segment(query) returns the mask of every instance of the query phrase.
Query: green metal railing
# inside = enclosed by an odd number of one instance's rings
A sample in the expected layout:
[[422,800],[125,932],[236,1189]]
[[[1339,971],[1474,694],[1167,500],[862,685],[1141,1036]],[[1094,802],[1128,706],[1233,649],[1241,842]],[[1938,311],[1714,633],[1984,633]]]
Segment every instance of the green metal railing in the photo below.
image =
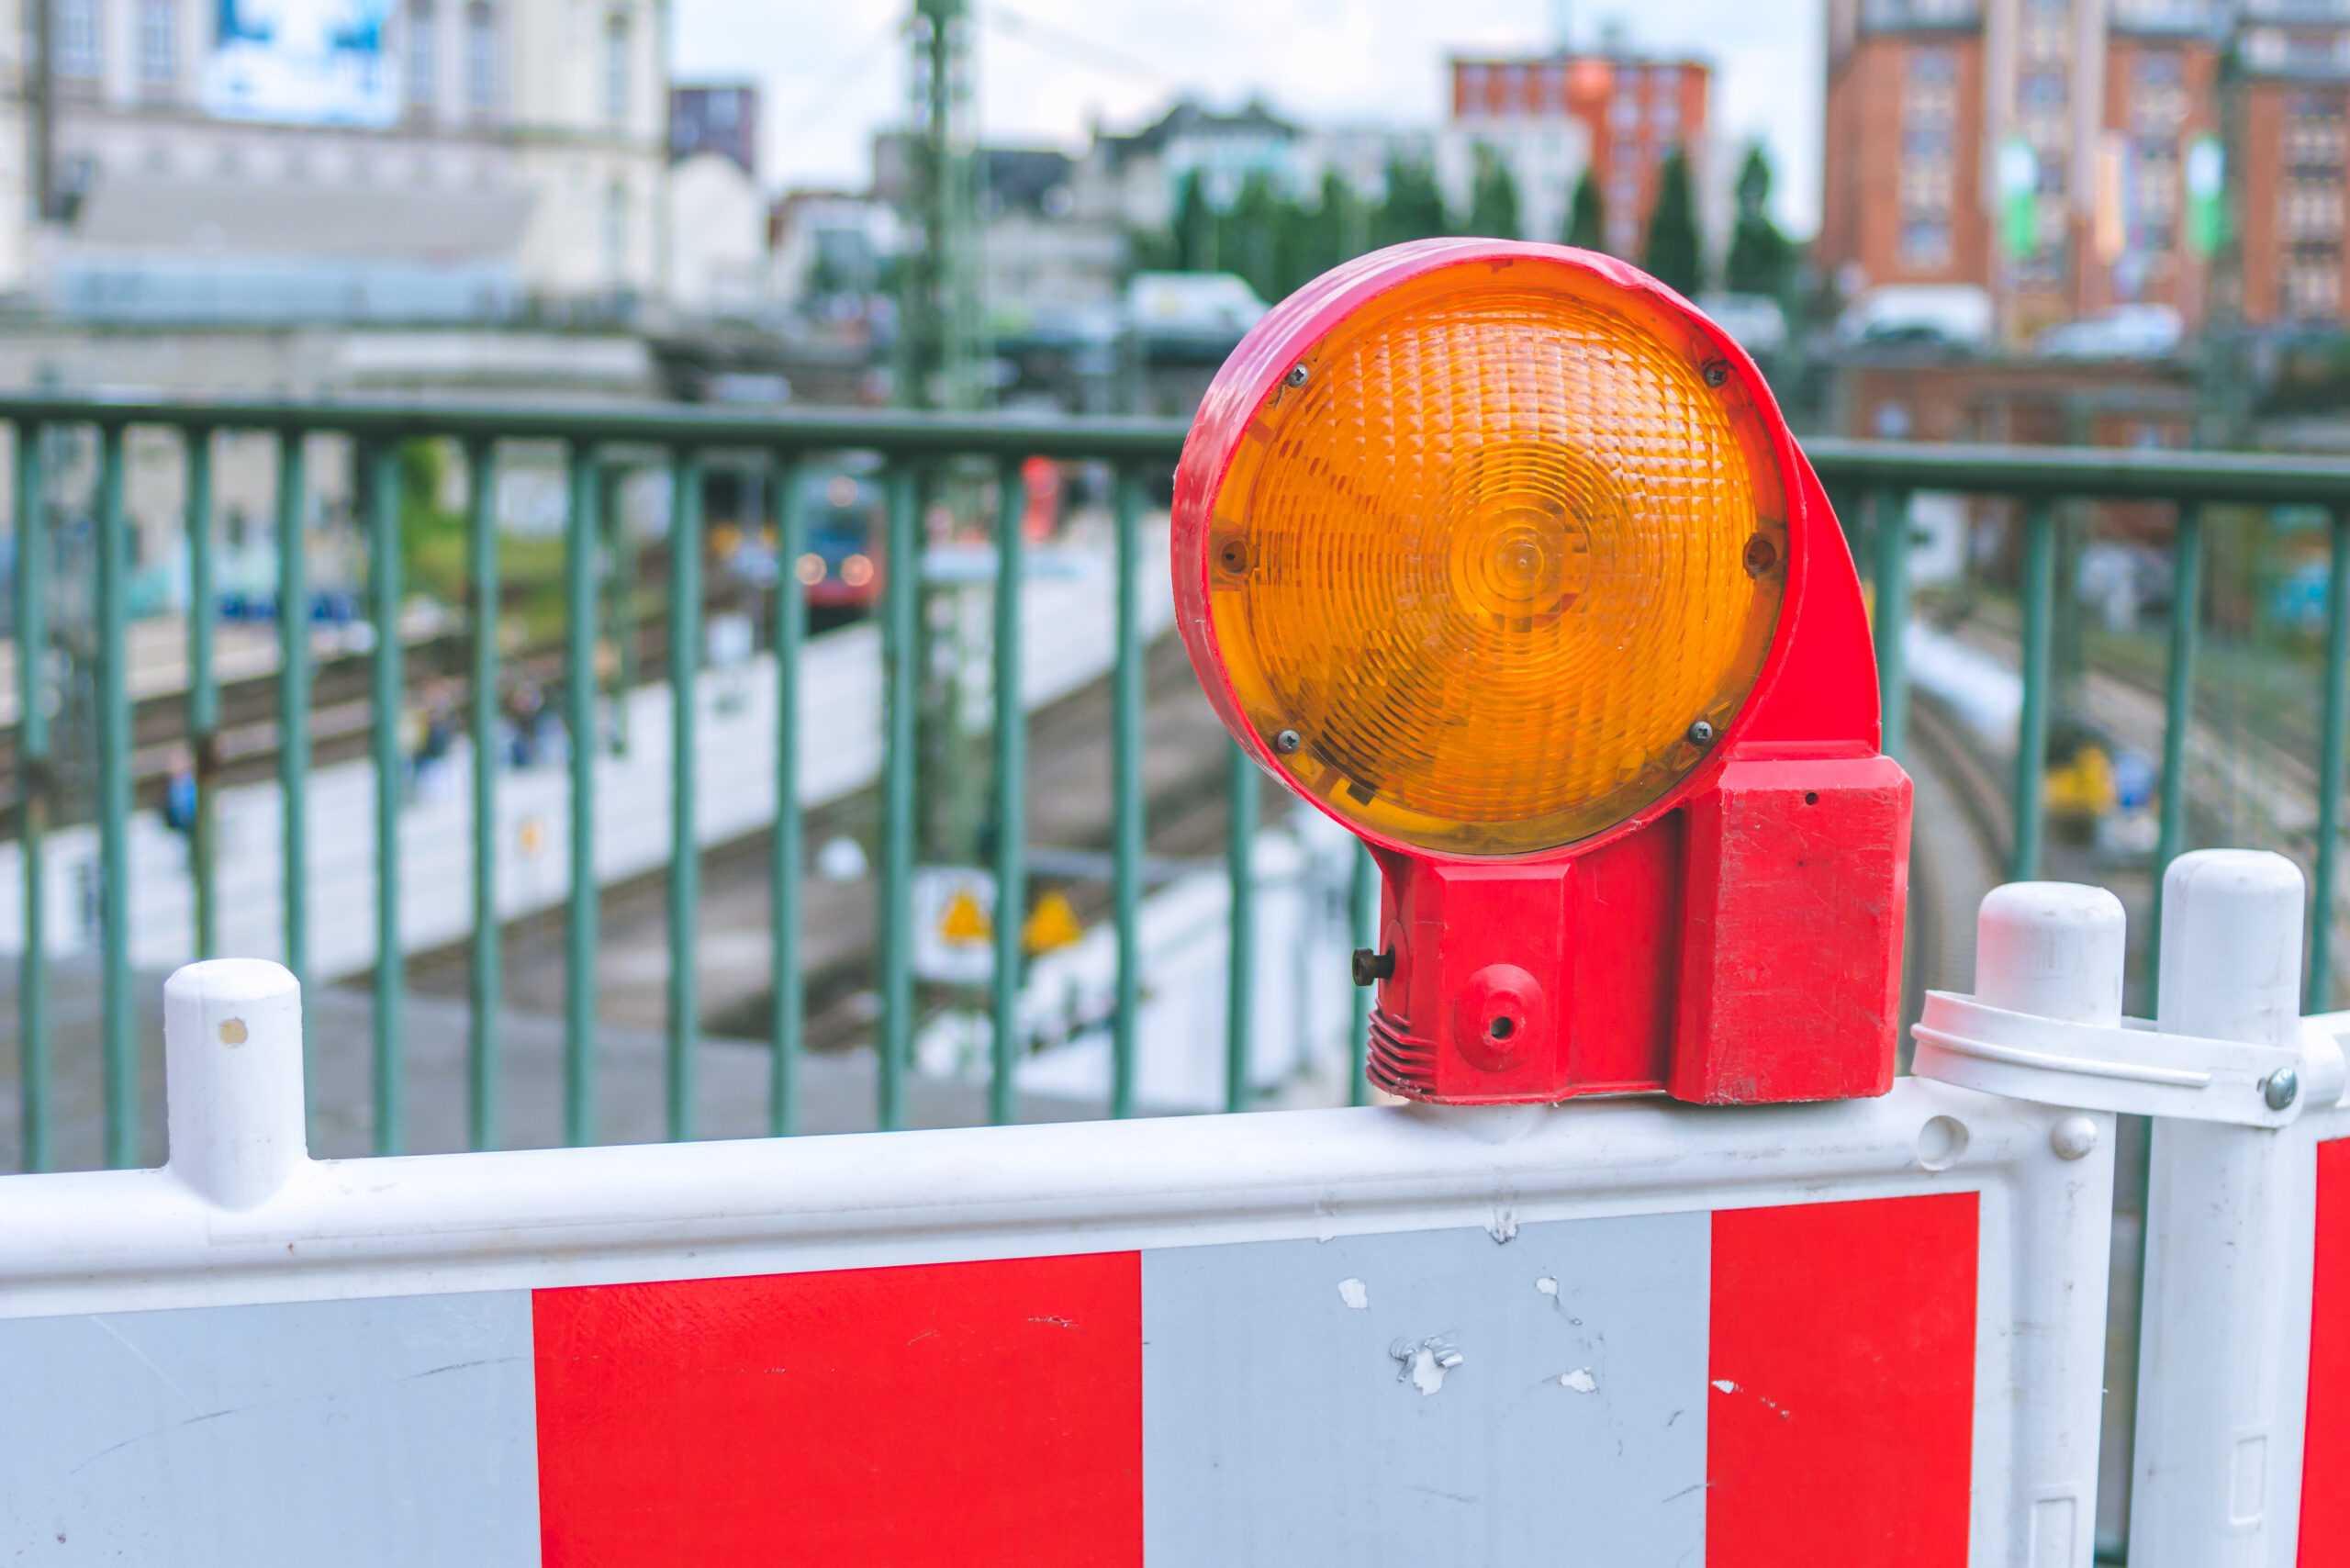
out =
[[[216,441],[258,434],[275,442],[278,622],[276,772],[283,805],[284,950],[297,976],[308,977],[312,684],[308,548],[311,437],[349,442],[375,639],[366,670],[375,791],[376,946],[372,980],[374,1146],[388,1154],[407,1145],[398,884],[402,703],[400,443],[423,437],[454,441],[464,454],[465,640],[474,770],[468,1129],[476,1148],[502,1141],[501,941],[496,844],[501,558],[495,500],[502,442],[562,443],[565,519],[560,585],[563,715],[570,735],[562,1127],[575,1145],[599,1137],[596,816],[599,639],[635,602],[615,530],[611,465],[658,452],[671,487],[669,680],[690,690],[702,644],[703,469],[718,458],[761,465],[782,564],[772,610],[778,692],[772,852],[772,1060],[767,1122],[779,1135],[797,1127],[805,1018],[800,676],[808,617],[792,571],[808,532],[797,479],[811,454],[851,449],[880,455],[886,560],[920,559],[925,484],[948,463],[982,465],[998,495],[995,566],[1002,585],[1023,580],[1019,462],[1033,455],[1104,464],[1113,476],[1111,909],[1116,930],[1110,1110],[1134,1113],[1145,833],[1142,555],[1146,485],[1178,457],[1186,427],[1172,420],[1058,421],[855,412],[747,412],[668,406],[604,409],[17,398],[0,399],[16,447],[16,622],[22,649],[46,649],[52,631],[50,431],[95,432],[95,733],[106,1159],[134,1164],[139,1124],[129,911],[132,757],[125,448],[131,431],[168,429],[184,441],[189,585],[185,718],[198,794],[190,850],[197,952],[216,951],[222,697],[217,658]],[[2074,499],[2155,499],[2178,506],[2164,778],[2184,778],[2205,508],[2230,503],[2319,505],[2333,518],[2310,974],[2311,1006],[2331,995],[2329,954],[2350,646],[2350,463],[2322,460],[1820,441],[1809,450],[1846,520],[1906,517],[1907,497],[1927,489],[2022,500],[2021,644],[2025,700],[2014,771],[2011,876],[2034,876],[2041,862],[2049,652],[2056,615],[2056,508]],[[901,1127],[916,1016],[911,897],[917,836],[918,572],[890,570],[877,610],[883,641],[877,1122]],[[17,789],[27,945],[19,981],[24,1164],[38,1170],[54,1162],[56,1114],[43,848],[61,811],[48,658],[18,658]],[[675,701],[665,1092],[668,1137],[694,1137],[699,1027],[694,702]],[[998,884],[989,1114],[1013,1120],[1026,863],[1027,725],[1017,717],[994,726],[992,867]],[[1234,749],[1225,776],[1232,918],[1225,1103],[1248,1104],[1258,770]],[[1872,548],[1887,749],[1907,745],[1908,531],[1886,525]],[[1023,714],[1019,597],[997,595],[991,686],[999,716]],[[1358,945],[1375,946],[1376,876],[1360,856],[1346,901]],[[2185,790],[2163,790],[2158,858],[2165,863],[2186,842]],[[1355,993],[1353,1096],[1362,1099],[1363,997]]]
[[[137,1162],[139,1115],[129,915],[132,792],[124,444],[131,431],[167,429],[184,441],[190,593],[185,729],[196,763],[197,823],[189,839],[198,957],[218,949],[217,798],[220,776],[214,442],[254,431],[275,440],[278,557],[278,623],[276,772],[283,801],[283,945],[289,969],[308,979],[312,683],[308,545],[311,437],[338,436],[352,444],[356,515],[366,547],[367,611],[378,633],[369,655],[370,755],[375,776],[376,949],[372,978],[374,1148],[395,1154],[408,1142],[398,877],[404,647],[400,635],[400,443],[425,437],[455,441],[465,454],[466,675],[474,750],[467,1122],[474,1147],[497,1148],[502,1137],[501,930],[497,877],[499,554],[495,500],[501,442],[562,442],[567,453],[562,593],[563,717],[571,738],[562,1124],[572,1144],[598,1137],[596,786],[599,637],[624,585],[611,535],[607,449],[666,451],[672,498],[667,610],[672,689],[690,689],[701,655],[702,466],[716,454],[762,462],[783,565],[773,608],[778,698],[772,853],[772,1067],[767,1121],[778,1135],[797,1127],[804,1011],[799,677],[808,617],[790,566],[806,546],[797,474],[810,453],[878,452],[884,465],[885,559],[918,559],[924,478],[948,461],[988,461],[997,474],[999,581],[1022,581],[1020,461],[1034,455],[1107,464],[1113,476],[1115,646],[1113,668],[1113,912],[1118,926],[1111,1111],[1133,1114],[1145,813],[1141,570],[1145,484],[1179,456],[1186,427],[1167,420],[1064,422],[846,412],[748,413],[665,406],[606,410],[17,398],[0,401],[15,439],[18,558],[14,609],[24,648],[45,648],[50,634],[46,572],[59,516],[43,455],[50,431],[95,431],[97,450],[95,726],[105,1159],[116,1167]],[[878,1125],[901,1127],[915,1018],[911,894],[917,831],[915,725],[919,680],[916,571],[889,572],[878,610],[884,640]],[[55,1115],[44,847],[58,812],[48,661],[19,659],[18,798],[27,944],[19,976],[24,1165],[37,1170],[53,1164]],[[1026,723],[996,724],[993,868],[998,879],[990,1116],[1013,1120],[1025,847]],[[672,1139],[695,1137],[699,853],[677,852],[668,869],[666,1127]],[[672,844],[695,846],[694,702],[673,702]],[[992,680],[999,714],[1022,715],[1019,598],[998,594]],[[1235,895],[1248,900],[1246,838],[1255,823],[1254,769],[1233,768]],[[1232,1020],[1245,1036],[1249,969],[1237,954]],[[1230,1058],[1245,1072],[1245,1037]]]
[[2013,829],[2007,874],[2012,880],[2038,878],[2042,858],[2051,651],[2059,603],[2055,580],[2057,508],[2067,501],[2154,501],[2176,508],[2158,834],[2154,868],[2154,923],[2148,951],[2159,951],[2161,876],[2187,844],[2187,742],[2192,726],[2207,511],[2223,506],[2303,506],[2323,509],[2329,517],[2330,552],[2305,1005],[2312,1012],[2326,1011],[2333,993],[2332,955],[2344,743],[2345,675],[2350,673],[2350,461],[2311,457],[2132,450],[2040,448],[1819,440],[1806,449],[1849,528],[1865,512],[1875,519],[1873,562],[1886,750],[1898,756],[1907,743],[1908,689],[1900,637],[1908,619],[1908,499],[1919,490],[2013,498],[2022,503],[2020,658],[2023,697],[2010,797]]

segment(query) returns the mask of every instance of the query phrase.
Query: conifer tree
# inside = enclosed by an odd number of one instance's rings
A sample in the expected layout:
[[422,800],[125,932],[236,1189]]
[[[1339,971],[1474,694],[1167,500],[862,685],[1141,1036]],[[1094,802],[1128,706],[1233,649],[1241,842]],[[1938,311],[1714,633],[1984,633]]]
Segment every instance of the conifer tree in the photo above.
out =
[[1767,157],[1760,142],[1748,150],[1736,186],[1737,218],[1725,264],[1725,287],[1731,292],[1778,297],[1786,286],[1793,247],[1768,217],[1767,205],[1773,176]]
[[1382,245],[1445,235],[1450,231],[1442,196],[1431,168],[1425,162],[1392,157],[1386,170],[1386,191],[1373,226],[1376,243]]
[[1481,237],[1509,239],[1519,238],[1518,196],[1514,174],[1508,163],[1489,145],[1481,141],[1474,149],[1475,170],[1468,226],[1469,232]]
[[1572,193],[1563,241],[1568,245],[1596,252],[1606,250],[1606,214],[1604,198],[1595,174],[1587,168],[1578,180]]
[[1676,146],[1667,153],[1660,168],[1656,196],[1639,260],[1640,266],[1662,282],[1685,295],[1696,295],[1703,284],[1702,244],[1696,220],[1694,192],[1688,162],[1683,151]]

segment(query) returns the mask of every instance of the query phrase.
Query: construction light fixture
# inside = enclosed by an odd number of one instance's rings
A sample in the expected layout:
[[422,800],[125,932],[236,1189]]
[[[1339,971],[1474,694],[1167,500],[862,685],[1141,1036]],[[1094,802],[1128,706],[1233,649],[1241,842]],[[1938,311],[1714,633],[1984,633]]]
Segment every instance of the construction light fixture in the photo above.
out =
[[1882,1093],[1891,1086],[1907,877],[1910,781],[1880,750],[1874,663],[1857,579],[1835,518],[1751,360],[1687,301],[1629,265],[1572,248],[1449,239],[1388,248],[1326,274],[1268,314],[1228,358],[1203,401],[1176,476],[1172,538],[1179,624],[1203,686],[1239,743],[1289,788],[1362,837],[1384,870],[1379,948],[1357,955],[1357,983],[1375,983],[1370,1074],[1382,1088],[1427,1102],[1550,1102],[1582,1093],[1664,1089],[1688,1101],[1753,1103]]

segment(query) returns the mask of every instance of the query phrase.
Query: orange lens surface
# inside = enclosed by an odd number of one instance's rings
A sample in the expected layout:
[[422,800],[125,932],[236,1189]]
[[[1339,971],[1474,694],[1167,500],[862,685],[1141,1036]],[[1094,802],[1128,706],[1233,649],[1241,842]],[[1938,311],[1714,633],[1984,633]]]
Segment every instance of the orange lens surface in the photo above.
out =
[[1759,677],[1777,624],[1788,553],[1784,487],[1763,420],[1737,373],[1672,307],[1557,259],[1521,257],[1438,269],[1370,300],[1307,350],[1243,434],[1214,503],[1207,570],[1214,636],[1242,711],[1299,786],[1358,825],[1402,843],[1460,856],[1502,856],[1554,848],[1603,831],[1660,798],[1706,756],[1692,725],[1725,732]]

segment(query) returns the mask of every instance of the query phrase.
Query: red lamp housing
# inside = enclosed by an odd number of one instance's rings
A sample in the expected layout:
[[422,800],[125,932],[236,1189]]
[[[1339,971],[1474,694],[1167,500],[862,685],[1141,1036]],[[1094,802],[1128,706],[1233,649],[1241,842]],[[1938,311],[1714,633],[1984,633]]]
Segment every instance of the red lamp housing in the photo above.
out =
[[1393,1093],[1438,1103],[1554,1102],[1578,1094],[1662,1090],[1687,1101],[1747,1104],[1882,1094],[1892,1083],[1907,888],[1910,780],[1881,751],[1875,664],[1857,576],[1824,494],[1749,356],[1680,296],[1621,262],[1562,247],[1461,239],[1394,246],[1328,273],[1270,312],[1228,358],[1203,401],[1176,476],[1172,546],[1179,625],[1203,686],[1238,743],[1286,786],[1362,837],[1384,872],[1378,948],[1358,957],[1358,980],[1376,981],[1369,1073]]

